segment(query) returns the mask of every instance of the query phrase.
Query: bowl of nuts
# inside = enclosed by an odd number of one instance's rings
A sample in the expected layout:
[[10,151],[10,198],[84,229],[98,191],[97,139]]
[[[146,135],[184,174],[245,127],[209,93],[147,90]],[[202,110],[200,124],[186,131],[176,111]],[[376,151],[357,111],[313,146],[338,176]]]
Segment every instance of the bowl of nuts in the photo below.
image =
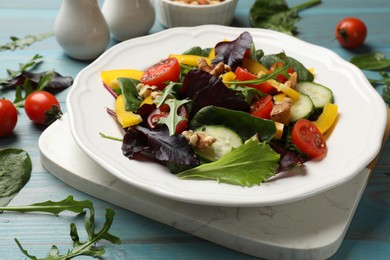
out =
[[167,28],[176,27],[195,26],[209,24],[226,25],[230,25],[233,20],[236,7],[238,0],[155,0],[157,18],[163,26]]

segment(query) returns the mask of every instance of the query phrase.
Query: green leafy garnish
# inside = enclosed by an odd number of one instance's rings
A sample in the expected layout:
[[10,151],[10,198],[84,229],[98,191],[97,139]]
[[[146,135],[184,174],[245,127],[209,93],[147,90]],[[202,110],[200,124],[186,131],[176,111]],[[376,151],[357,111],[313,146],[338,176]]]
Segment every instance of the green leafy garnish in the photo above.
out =
[[11,148],[6,148],[4,149],[0,149],[0,206],[4,206],[8,204],[14,197],[25,185],[29,181],[31,174],[32,168],[32,164],[31,159],[27,152],[21,149]]
[[48,33],[44,33],[35,35],[27,35],[23,38],[20,38],[15,36],[11,36],[10,38],[11,42],[8,43],[0,46],[0,51],[6,51],[8,50],[13,51],[17,49],[22,49],[29,46],[34,43],[45,39],[54,35],[54,33],[52,32],[46,32]]
[[379,52],[375,52],[366,54],[356,56],[350,59],[351,64],[352,63],[361,69],[365,70],[378,71],[389,70],[390,68],[390,59],[387,59],[383,53]]
[[91,216],[85,217],[85,221],[84,225],[89,239],[81,243],[78,233],[76,225],[73,223],[70,224],[70,235],[73,242],[73,249],[68,251],[65,255],[60,255],[57,246],[53,245],[47,257],[43,258],[38,258],[35,256],[29,254],[28,251],[23,248],[20,242],[16,238],[15,240],[22,253],[28,258],[36,260],[40,259],[49,260],[64,260],[83,255],[95,257],[102,256],[105,252],[104,248],[95,245],[98,241],[103,239],[111,242],[115,244],[120,244],[121,242],[119,238],[110,234],[109,231],[114,219],[115,213],[112,209],[106,209],[106,220],[102,228],[99,232],[95,233],[95,219],[93,203],[89,200],[79,201],[74,200],[72,195],[67,197],[67,198],[61,201],[55,202],[51,200],[26,206],[4,207],[0,207],[0,210],[20,212],[41,212],[50,213],[57,215],[64,211],[70,211],[78,214],[82,213],[88,208]]
[[386,103],[390,104],[390,77],[388,73],[387,73],[390,69],[390,59],[387,59],[383,53],[379,52],[375,52],[366,54],[356,56],[350,59],[350,62],[358,67],[363,70],[374,71],[378,72],[380,79],[375,79],[369,78],[369,82],[373,85],[373,87],[383,86],[382,97]]
[[184,179],[204,179],[215,180],[219,182],[249,187],[260,184],[275,174],[279,164],[280,155],[275,152],[266,142],[260,142],[257,140],[249,139],[247,142],[226,154],[217,161],[205,164],[199,166],[185,171],[178,174],[178,177]]
[[295,24],[299,21],[300,18],[298,12],[302,10],[316,5],[321,3],[321,0],[312,0],[296,6],[291,8],[290,9],[285,0],[256,0],[252,6],[250,10],[250,22],[253,27],[263,28],[270,29],[278,31],[292,35],[296,34],[297,28]]

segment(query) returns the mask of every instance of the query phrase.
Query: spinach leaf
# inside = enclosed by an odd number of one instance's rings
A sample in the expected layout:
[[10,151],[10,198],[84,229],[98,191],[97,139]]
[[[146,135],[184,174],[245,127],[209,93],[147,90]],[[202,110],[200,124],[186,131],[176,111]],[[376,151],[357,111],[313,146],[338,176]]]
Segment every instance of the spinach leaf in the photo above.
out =
[[134,79],[128,78],[118,78],[119,85],[124,98],[125,106],[125,110],[133,112],[136,112],[142,102],[138,95],[138,90],[137,92],[136,86],[138,85],[139,81]]
[[270,177],[274,175],[279,165],[278,163],[280,156],[265,142],[260,142],[257,140],[249,139],[247,142],[228,153],[215,162],[200,165],[200,166],[187,170],[178,174],[178,177],[184,179],[207,179],[225,183],[250,187],[255,185],[259,185]]
[[276,132],[275,123],[272,121],[254,117],[249,114],[245,112],[232,110],[218,107],[214,106],[207,106],[202,109],[197,113],[195,115],[191,121],[189,126],[192,130],[200,127],[204,125],[222,125],[235,131],[244,141],[249,139],[256,134],[258,134],[260,140],[265,141],[270,141]]
[[210,53],[212,48],[202,48],[198,46],[195,46],[183,52],[183,54],[188,55],[195,55],[204,57],[208,57]]
[[376,71],[379,73],[380,79],[369,78],[369,82],[371,83],[373,87],[384,86],[381,94],[384,101],[388,104],[390,104],[390,77],[388,73],[387,73],[390,69],[390,59],[386,58],[384,54],[380,52],[372,52],[374,53],[365,54],[351,58],[350,62],[358,67],[363,70]]
[[32,167],[31,159],[27,152],[21,149],[11,148],[0,149],[0,206],[4,206],[8,204],[12,199],[25,185],[29,180],[31,175]]
[[360,69],[367,70],[375,71],[390,70],[390,59],[387,59],[383,53],[379,52],[372,52],[374,53],[370,53],[357,56],[350,58],[350,62],[360,68]]
[[[310,71],[305,68],[305,66],[297,60],[291,57],[287,56],[288,62],[288,66],[291,67],[297,72],[299,81],[311,81],[315,80],[313,75]],[[278,62],[284,62],[281,58],[280,54],[273,54],[269,55],[265,55],[261,60],[261,63],[269,69],[274,64]]]
[[292,35],[297,33],[297,28],[295,24],[299,21],[300,18],[298,13],[299,11],[313,6],[321,3],[321,0],[312,0],[291,8],[290,9],[285,0],[275,0],[271,1],[267,0],[256,0],[252,6],[250,10],[250,14],[249,16],[251,25],[254,27],[270,29],[278,31]]

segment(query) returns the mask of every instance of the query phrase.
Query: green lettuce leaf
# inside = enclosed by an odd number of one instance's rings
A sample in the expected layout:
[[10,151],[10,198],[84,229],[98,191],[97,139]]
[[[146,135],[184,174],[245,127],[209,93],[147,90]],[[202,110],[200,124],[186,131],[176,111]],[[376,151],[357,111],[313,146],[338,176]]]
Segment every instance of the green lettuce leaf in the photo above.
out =
[[251,139],[242,145],[223,156],[222,158],[217,161],[211,163],[203,164],[197,167],[185,171],[178,174],[178,177],[184,179],[204,179],[215,180],[219,182],[249,187],[260,184],[275,174],[279,164],[280,155],[275,152],[266,142],[259,142],[256,140]]

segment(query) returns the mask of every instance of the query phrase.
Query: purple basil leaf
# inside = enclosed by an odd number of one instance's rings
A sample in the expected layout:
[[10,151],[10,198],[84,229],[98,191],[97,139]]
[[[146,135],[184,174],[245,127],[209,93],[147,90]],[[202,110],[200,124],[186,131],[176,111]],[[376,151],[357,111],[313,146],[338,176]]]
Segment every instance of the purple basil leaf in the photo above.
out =
[[193,69],[188,73],[184,79],[183,84],[183,89],[186,93],[189,98],[193,101],[193,113],[195,113],[204,107],[211,105],[229,109],[242,111],[246,112],[250,110],[250,105],[241,98],[235,94],[235,92],[226,87],[222,81],[209,73],[202,70],[197,69]]
[[140,126],[136,126],[128,129],[127,133],[125,134],[123,147],[122,148],[124,155],[131,158],[135,154],[144,151],[152,153],[158,161],[169,162],[176,164],[190,166],[195,166],[199,165],[199,159],[197,159],[191,147],[182,135],[174,135],[170,136],[166,127],[161,127],[153,131],[147,128]]
[[237,67],[242,65],[242,61],[246,52],[246,51],[250,49],[253,41],[252,36],[247,32],[243,32],[236,40],[228,42],[223,41],[218,43],[215,47],[215,57],[211,63],[215,65],[221,62],[230,66],[233,72]]

